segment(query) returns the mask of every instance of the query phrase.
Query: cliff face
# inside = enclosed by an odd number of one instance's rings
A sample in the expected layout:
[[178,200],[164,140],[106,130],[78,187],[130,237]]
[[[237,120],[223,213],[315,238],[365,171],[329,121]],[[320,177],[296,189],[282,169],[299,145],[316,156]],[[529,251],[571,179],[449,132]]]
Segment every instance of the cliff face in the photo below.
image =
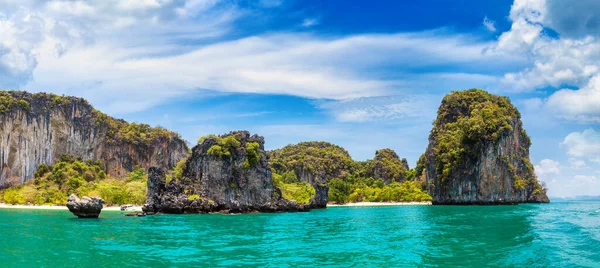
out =
[[153,168],[149,178],[148,200],[144,210],[148,212],[177,213],[201,213],[212,212],[243,213],[255,211],[273,212],[278,211],[307,211],[309,207],[281,198],[281,192],[273,186],[271,171],[264,148],[264,139],[257,135],[250,136],[248,131],[240,131],[221,136],[209,136],[193,149],[191,157],[187,161],[181,180],[173,180],[165,184],[164,172]]
[[162,129],[150,128],[146,125],[129,124],[124,121],[111,118],[96,110],[83,99],[40,93],[35,94],[13,91],[0,91],[0,188],[23,183],[34,177],[34,173],[40,164],[52,165],[64,153],[84,159],[102,160],[108,173],[115,176],[124,176],[136,166],[146,168],[157,166],[169,169],[188,154],[187,144],[175,134]]
[[331,179],[347,177],[354,163],[347,151],[341,147],[327,142],[302,142],[297,144],[285,146],[284,148],[276,150],[270,152],[270,160],[274,169],[281,173],[288,171],[293,171],[296,175],[299,181],[309,183],[315,188],[316,192],[315,196],[309,201],[312,208],[325,208],[328,201],[328,183]]
[[492,95],[482,90],[473,90],[454,92],[445,97],[438,111],[438,117],[430,134],[425,163],[427,185],[434,204],[511,204],[529,202],[549,202],[546,192],[537,179],[529,159],[530,140],[522,126],[519,113],[507,98]]

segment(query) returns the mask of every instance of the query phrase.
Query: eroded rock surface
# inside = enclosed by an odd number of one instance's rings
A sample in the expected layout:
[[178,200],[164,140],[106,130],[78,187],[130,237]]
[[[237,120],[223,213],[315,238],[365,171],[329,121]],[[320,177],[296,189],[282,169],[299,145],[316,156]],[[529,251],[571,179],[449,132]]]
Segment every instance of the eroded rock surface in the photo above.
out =
[[449,93],[443,100],[429,138],[429,145],[426,152],[425,160],[427,185],[434,204],[512,204],[529,202],[538,203],[549,202],[545,189],[536,178],[534,168],[529,159],[530,140],[523,127],[519,113],[506,97],[496,96],[478,89]]
[[295,202],[283,199],[280,192],[273,185],[271,171],[264,149],[264,140],[262,136],[252,135],[246,131],[239,131],[220,136],[210,136],[206,138],[198,145],[193,148],[191,157],[187,160],[185,169],[182,178],[165,183],[166,174],[161,168],[151,168],[149,174],[147,203],[142,210],[149,213],[208,213],[212,212],[233,213],[294,211],[308,211],[309,206],[296,204]]
[[19,185],[34,177],[34,173],[40,164],[52,165],[63,155],[71,155],[83,159],[102,160],[106,171],[111,175],[118,177],[124,176],[136,166],[147,168],[155,165],[169,170],[180,160],[187,156],[188,148],[185,142],[175,133],[141,124],[129,124],[122,120],[112,118],[96,110],[84,99],[41,93],[32,94],[19,91],[0,91],[0,189],[13,185]]
[[80,199],[74,194],[69,196],[66,207],[76,216],[80,218],[98,218],[99,214],[100,214],[103,207],[104,200],[100,198],[96,197],[92,197],[92,198],[85,196]]

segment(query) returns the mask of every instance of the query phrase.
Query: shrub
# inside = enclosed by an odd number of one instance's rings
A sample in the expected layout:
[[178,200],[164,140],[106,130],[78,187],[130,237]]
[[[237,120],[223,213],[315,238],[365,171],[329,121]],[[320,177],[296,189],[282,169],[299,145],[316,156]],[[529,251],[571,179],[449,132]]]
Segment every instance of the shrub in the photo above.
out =
[[200,199],[202,198],[198,195],[195,194],[193,195],[188,196],[188,200],[191,201],[198,199]]

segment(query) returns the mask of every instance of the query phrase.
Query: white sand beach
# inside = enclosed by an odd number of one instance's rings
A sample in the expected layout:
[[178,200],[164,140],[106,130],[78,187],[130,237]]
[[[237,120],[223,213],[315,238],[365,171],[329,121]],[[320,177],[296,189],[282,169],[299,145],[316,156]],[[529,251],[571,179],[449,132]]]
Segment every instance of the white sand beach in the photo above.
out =
[[327,207],[362,207],[383,206],[402,206],[423,205],[429,205],[433,204],[429,201],[425,201],[427,202],[360,202],[354,203],[338,204],[334,204],[332,203],[327,205]]
[[[3,204],[4,203],[0,204],[0,209],[27,209],[48,210],[67,210],[69,209],[65,206],[57,206],[35,205],[17,205]],[[103,211],[121,211],[119,206],[111,206],[109,207],[105,207],[104,206]],[[126,211],[132,212],[137,211],[142,211],[142,207],[140,206],[135,206],[127,209]]]

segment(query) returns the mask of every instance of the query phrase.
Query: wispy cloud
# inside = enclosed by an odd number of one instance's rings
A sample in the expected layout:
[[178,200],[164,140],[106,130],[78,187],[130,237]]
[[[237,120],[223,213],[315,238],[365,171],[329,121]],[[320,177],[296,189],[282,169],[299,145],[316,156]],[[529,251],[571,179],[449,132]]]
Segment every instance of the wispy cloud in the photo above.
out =
[[310,28],[311,27],[319,24],[319,21],[317,19],[313,18],[307,18],[303,20],[302,25],[302,26],[306,28]]
[[483,21],[483,25],[488,31],[492,32],[496,32],[495,21],[488,19],[487,16],[485,16]]

